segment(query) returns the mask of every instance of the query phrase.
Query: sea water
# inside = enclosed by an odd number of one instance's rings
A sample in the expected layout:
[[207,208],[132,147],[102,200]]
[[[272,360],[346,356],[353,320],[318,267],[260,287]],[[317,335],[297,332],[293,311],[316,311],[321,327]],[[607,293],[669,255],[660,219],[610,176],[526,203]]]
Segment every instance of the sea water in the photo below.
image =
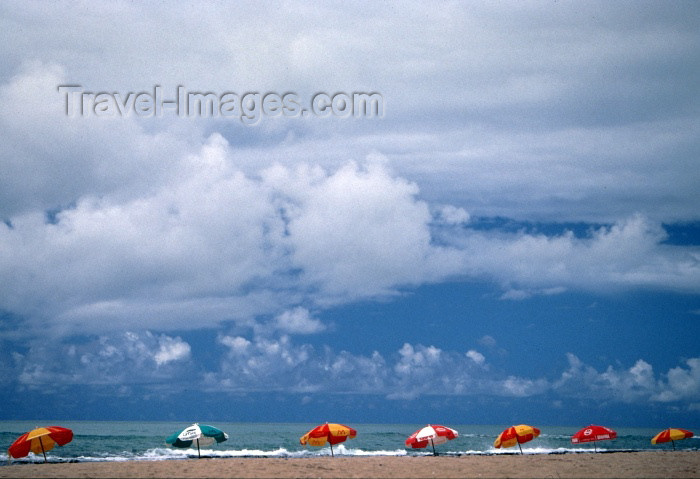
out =
[[[74,462],[187,459],[199,456],[196,447],[181,449],[166,446],[165,437],[190,425],[180,422],[58,421],[37,423],[33,421],[0,421],[0,460],[7,465],[7,448],[23,433],[40,426],[59,426],[71,428],[74,433],[73,441],[62,447],[56,447],[47,453],[48,462]],[[223,443],[202,447],[199,453],[202,457],[238,458],[243,457],[293,458],[327,456],[331,455],[330,447],[301,446],[298,438],[317,425],[302,423],[241,423],[207,422],[229,434],[229,439]],[[341,456],[408,456],[433,454],[432,449],[405,449],[404,442],[409,435],[425,425],[419,424],[346,424],[357,430],[357,437],[333,447],[333,454]],[[492,444],[497,435],[509,425],[464,425],[448,424],[459,431],[459,437],[435,448],[439,455],[518,454],[519,448],[495,449]],[[571,436],[582,427],[541,426],[541,436],[521,446],[524,454],[594,453],[594,444],[573,445],[570,441]],[[596,442],[597,452],[660,450],[670,449],[672,444],[652,445],[649,440],[660,430],[636,428],[615,428],[618,434],[617,440]],[[697,450],[700,446],[700,437],[676,442],[676,449]],[[31,454],[27,458],[13,459],[11,463],[44,462],[43,456]]]

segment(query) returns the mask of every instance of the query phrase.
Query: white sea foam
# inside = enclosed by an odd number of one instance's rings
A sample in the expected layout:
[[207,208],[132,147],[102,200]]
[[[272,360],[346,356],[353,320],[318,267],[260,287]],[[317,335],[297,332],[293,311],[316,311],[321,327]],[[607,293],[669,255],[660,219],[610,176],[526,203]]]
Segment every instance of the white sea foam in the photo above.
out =
[[[349,448],[342,443],[334,448],[334,453],[339,455],[360,456],[403,456],[407,455],[407,451],[405,449],[387,450],[375,450],[369,451],[357,448]],[[328,449],[328,454],[330,454],[330,449]]]

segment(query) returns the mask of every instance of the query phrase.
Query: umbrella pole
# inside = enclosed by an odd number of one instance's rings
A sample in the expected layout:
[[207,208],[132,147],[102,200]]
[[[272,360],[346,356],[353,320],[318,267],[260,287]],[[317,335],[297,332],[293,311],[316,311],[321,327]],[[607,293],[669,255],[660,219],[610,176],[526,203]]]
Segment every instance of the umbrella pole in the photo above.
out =
[[198,437],[196,440],[197,441],[198,457],[199,458],[201,458],[200,448],[199,439]]
[[520,454],[523,455],[522,447],[521,446],[519,441],[518,444],[520,450]]
[[597,452],[597,445],[595,440],[593,441],[594,443],[594,451]]
[[675,452],[675,441],[672,440],[671,442],[672,442],[673,449]]
[[435,449],[433,440],[432,438],[430,439],[434,455],[435,456],[437,455]]
[[47,461],[45,450],[43,444],[41,437],[39,437],[39,440],[43,455],[44,459],[45,464]]
[[333,444],[329,441],[331,451],[332,457],[334,457],[333,448]]

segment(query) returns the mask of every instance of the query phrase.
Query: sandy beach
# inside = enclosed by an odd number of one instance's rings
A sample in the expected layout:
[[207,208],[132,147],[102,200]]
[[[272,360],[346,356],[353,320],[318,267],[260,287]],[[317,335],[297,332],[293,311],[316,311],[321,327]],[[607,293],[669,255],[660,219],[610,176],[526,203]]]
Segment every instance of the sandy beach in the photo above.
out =
[[700,478],[700,451],[654,451],[648,452],[590,454],[469,456],[449,457],[337,457],[281,459],[274,458],[258,459],[195,459],[183,460],[14,465],[0,467],[0,477],[37,477],[156,478],[233,477],[256,478],[274,477],[279,478],[332,478],[355,477],[375,478],[478,477],[507,478],[543,477],[638,478]]

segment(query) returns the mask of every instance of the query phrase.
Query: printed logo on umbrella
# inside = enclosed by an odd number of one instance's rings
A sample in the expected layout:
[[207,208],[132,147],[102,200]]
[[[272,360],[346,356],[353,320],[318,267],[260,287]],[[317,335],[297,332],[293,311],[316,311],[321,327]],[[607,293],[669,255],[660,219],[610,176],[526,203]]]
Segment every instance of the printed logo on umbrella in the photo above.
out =
[[181,432],[178,437],[182,440],[193,440],[199,437],[199,430],[200,429],[195,426],[190,426],[190,427]]

